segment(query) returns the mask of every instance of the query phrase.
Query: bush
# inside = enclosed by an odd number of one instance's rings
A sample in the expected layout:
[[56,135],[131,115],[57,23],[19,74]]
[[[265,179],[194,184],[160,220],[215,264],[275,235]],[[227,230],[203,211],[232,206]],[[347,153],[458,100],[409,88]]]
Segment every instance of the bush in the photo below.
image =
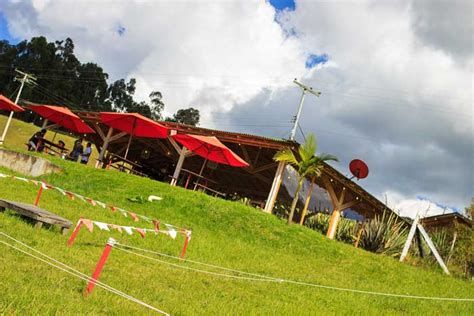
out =
[[408,233],[408,228],[406,224],[397,217],[395,213],[385,211],[381,216],[377,215],[366,223],[363,229],[360,241],[359,242],[359,247],[372,252],[383,254],[394,257],[400,256]]
[[[338,227],[336,233],[336,240],[348,243],[354,243],[358,225],[356,221],[344,218],[339,221]],[[328,229],[331,216],[330,214],[318,213],[308,217],[305,222],[305,225],[321,233],[325,235]]]

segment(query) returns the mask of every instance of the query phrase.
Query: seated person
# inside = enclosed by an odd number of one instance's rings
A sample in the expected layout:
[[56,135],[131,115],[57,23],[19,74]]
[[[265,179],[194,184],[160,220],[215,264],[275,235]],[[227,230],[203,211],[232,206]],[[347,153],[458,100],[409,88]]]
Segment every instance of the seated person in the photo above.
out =
[[82,138],[80,139],[75,141],[73,149],[70,154],[68,158],[70,160],[77,162],[79,158],[83,151]]
[[65,147],[65,142],[61,140],[59,140],[58,143],[58,147],[62,149],[66,148]]
[[42,152],[44,148],[41,141],[44,137],[46,133],[46,129],[42,129],[41,131],[37,132],[29,139],[28,144],[28,150],[31,151],[37,151]]
[[92,153],[91,142],[88,142],[84,151],[81,155],[81,164],[87,164],[91,154]]

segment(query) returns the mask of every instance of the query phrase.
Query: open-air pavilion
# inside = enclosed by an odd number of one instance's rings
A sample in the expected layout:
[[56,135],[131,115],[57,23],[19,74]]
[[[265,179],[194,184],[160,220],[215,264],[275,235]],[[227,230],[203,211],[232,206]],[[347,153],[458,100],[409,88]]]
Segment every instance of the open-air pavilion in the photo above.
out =
[[[281,186],[285,170],[284,164],[275,162],[273,158],[276,152],[284,148],[289,147],[297,153],[298,143],[293,141],[269,138],[260,136],[209,129],[168,122],[158,122],[170,130],[170,137],[157,139],[135,137],[130,144],[126,160],[131,163],[137,174],[145,175],[151,178],[170,183],[173,179],[173,175],[180,156],[182,148],[173,141],[171,136],[177,134],[188,134],[208,136],[214,136],[248,163],[248,167],[238,168],[223,164],[208,162],[202,173],[205,182],[199,181],[209,193],[219,196],[227,196],[244,197],[250,199],[251,204],[261,207],[265,212],[272,212],[275,202],[285,203],[291,201],[290,194]],[[349,209],[359,214],[365,218],[371,218],[387,209],[387,206],[374,197],[355,182],[346,177],[330,165],[325,165],[322,177],[316,180],[315,184],[324,189],[332,204],[333,217],[328,236],[333,239],[341,212]],[[105,142],[109,153],[103,157],[102,164],[110,166],[117,162],[123,162],[122,158],[127,149],[130,138],[128,134],[120,131],[111,131],[108,126],[102,123],[98,112],[75,112],[79,117],[93,127],[96,133],[89,136],[98,148],[103,148]],[[180,176],[175,182],[179,185],[192,188],[198,179],[197,177],[203,165],[203,158],[188,151],[182,165]]]

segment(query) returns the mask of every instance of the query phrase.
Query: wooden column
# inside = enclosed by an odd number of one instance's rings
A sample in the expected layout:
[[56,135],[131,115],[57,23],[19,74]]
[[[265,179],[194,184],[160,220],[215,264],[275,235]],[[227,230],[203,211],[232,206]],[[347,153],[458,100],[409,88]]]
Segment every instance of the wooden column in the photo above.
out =
[[102,131],[99,126],[96,125],[94,126],[98,134],[101,138],[103,142],[103,144],[97,160],[95,166],[95,168],[99,168],[101,165],[103,161],[104,156],[109,144],[117,140],[126,135],[128,134],[124,132],[121,132],[113,136],[112,136],[114,129],[110,127],[106,136]]
[[338,199],[336,194],[332,183],[327,177],[323,177],[323,182],[330,197],[333,205],[333,212],[330,220],[329,227],[327,233],[327,237],[330,239],[334,239],[337,231],[337,227],[341,216],[342,211],[351,207],[359,203],[358,199],[346,202],[344,201],[346,190],[344,187]]
[[265,207],[264,212],[268,213],[272,213],[273,208],[282,182],[283,180],[283,175],[285,167],[285,163],[283,162],[279,162],[275,176],[272,185],[269,195],[267,199]]
[[179,152],[180,155],[171,181],[170,183],[172,186],[176,186],[179,175],[183,165],[185,159],[188,155],[189,151],[188,152],[187,148],[183,147]]

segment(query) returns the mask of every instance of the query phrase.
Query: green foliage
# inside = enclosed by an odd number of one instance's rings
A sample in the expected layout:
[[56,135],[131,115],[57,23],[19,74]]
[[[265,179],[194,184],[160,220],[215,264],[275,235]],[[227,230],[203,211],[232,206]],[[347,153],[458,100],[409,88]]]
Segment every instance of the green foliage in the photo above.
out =
[[179,123],[193,126],[197,126],[199,124],[200,116],[199,110],[191,107],[192,108],[178,110],[176,114],[175,114],[171,117],[166,118],[166,121]]
[[[108,76],[100,66],[91,62],[81,63],[74,53],[74,44],[72,39],[68,38],[64,41],[48,42],[45,37],[40,36],[12,45],[6,41],[0,41],[0,91],[8,97],[14,95],[18,86],[18,82],[14,81],[16,68],[36,76],[38,85],[26,85],[22,92],[21,99],[41,104],[52,104],[66,106],[72,109],[94,111],[109,111],[136,112],[155,120],[160,120],[164,106],[161,93],[157,91],[150,93],[150,103],[144,102],[135,102],[134,97],[136,81],[133,77],[128,83],[123,79],[116,80],[109,86],[107,82]],[[27,121],[33,119],[33,115],[29,113],[24,113],[18,116]]]
[[321,174],[324,167],[324,162],[331,161],[338,161],[336,156],[325,154],[316,155],[317,145],[314,134],[309,134],[304,144],[300,145],[299,150],[298,148],[299,157],[296,157],[292,150],[288,148],[283,149],[275,154],[274,159],[275,161],[288,163],[295,168],[299,176],[298,184],[294,196],[288,219],[288,223],[289,225],[292,221],[294,213],[298,200],[301,188],[306,177],[319,177]]
[[[335,238],[339,241],[351,244],[353,244],[355,240],[358,226],[356,221],[344,218],[341,218],[338,225]],[[325,235],[328,229],[331,216],[330,214],[318,213],[308,218],[307,219],[304,224],[314,230],[318,231]]]
[[138,196],[130,198],[127,198],[128,201],[136,203],[143,204],[147,202],[148,202],[147,198],[141,195],[138,195]]
[[367,222],[364,226],[359,244],[359,247],[369,251],[394,257],[399,257],[400,255],[407,237],[408,231],[407,225],[396,216],[393,212],[386,211],[381,215],[383,216],[377,215],[372,219]]

